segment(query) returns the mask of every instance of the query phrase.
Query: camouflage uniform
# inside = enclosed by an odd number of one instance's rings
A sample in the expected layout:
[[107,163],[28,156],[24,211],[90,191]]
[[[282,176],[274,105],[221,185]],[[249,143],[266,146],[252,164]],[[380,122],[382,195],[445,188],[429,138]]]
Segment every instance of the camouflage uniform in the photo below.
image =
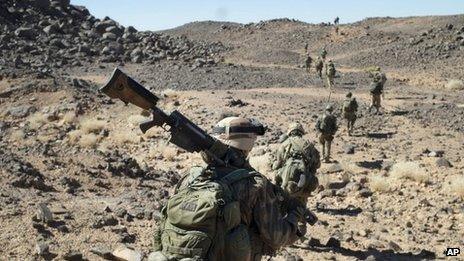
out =
[[323,59],[319,56],[318,56],[316,60],[315,67],[317,73],[320,79],[322,79],[322,72],[324,65]]
[[328,87],[331,88],[334,86],[334,80],[336,72],[335,67],[332,61],[330,59],[326,67],[326,75],[327,79]]
[[[303,138],[304,130],[300,123],[296,123],[291,125],[287,133],[288,137],[280,146],[276,154],[276,160],[273,165],[273,169],[278,171],[275,178],[276,184],[280,186],[293,197],[298,199],[305,206],[310,193],[316,189],[318,185],[318,180],[315,173],[320,166],[320,158],[319,151],[315,148],[314,144]],[[304,170],[299,170],[290,177],[287,177],[285,171],[288,170],[286,164],[294,164],[301,159],[304,164]],[[300,184],[301,182],[305,184]]]
[[349,135],[351,136],[354,126],[355,120],[356,122],[357,117],[356,113],[358,108],[358,104],[355,98],[352,97],[352,93],[350,91],[346,96],[346,98],[343,103],[342,110],[342,114],[347,123],[347,130]]
[[316,128],[320,133],[319,140],[322,146],[322,153],[324,160],[326,163],[330,162],[331,144],[335,134],[338,129],[337,124],[336,117],[332,114],[333,108],[330,104],[326,108],[325,113],[319,117],[316,124]]
[[320,54],[320,56],[325,62],[325,59],[327,55],[327,50],[324,48],[323,48]]
[[381,106],[381,96],[383,92],[383,86],[381,82],[379,81],[375,81],[371,84],[370,91],[372,99],[371,105],[369,108],[369,113],[373,107],[374,108],[376,109],[376,113],[379,113]]
[[312,61],[312,59],[310,55],[308,54],[305,61],[305,67],[308,73],[310,73],[310,69]]
[[[214,157],[206,153],[202,153],[203,158],[208,165],[204,168],[194,167],[191,172],[182,179],[173,196],[179,191],[188,190],[192,179],[201,178],[206,181],[211,180],[222,181],[224,177],[238,169],[244,171],[247,175],[230,185],[228,190],[232,196],[233,200],[239,203],[238,209],[240,216],[238,221],[241,227],[246,227],[246,235],[239,236],[245,240],[249,240],[249,248],[240,253],[244,249],[237,246],[230,246],[224,241],[212,239],[212,248],[216,254],[212,256],[208,256],[207,260],[232,260],[237,257],[231,256],[231,250],[233,255],[240,256],[239,260],[261,260],[262,255],[274,255],[276,250],[286,245],[291,245],[302,236],[301,232],[298,228],[298,221],[302,219],[302,213],[300,207],[283,215],[280,201],[276,195],[277,187],[271,183],[268,179],[254,170],[249,164],[246,158],[248,153],[251,149],[256,138],[255,134],[242,131],[233,132],[231,128],[233,124],[243,129],[248,129],[251,123],[246,119],[235,117],[229,117],[220,122],[215,126],[224,127],[224,132],[215,137],[221,142],[229,146],[225,153]],[[192,258],[196,260],[197,256],[192,255],[183,248],[169,246],[169,241],[164,240],[162,247],[150,256],[149,261],[165,260],[159,256],[169,257],[173,256],[172,249],[177,252],[178,257],[180,252],[182,258]]]

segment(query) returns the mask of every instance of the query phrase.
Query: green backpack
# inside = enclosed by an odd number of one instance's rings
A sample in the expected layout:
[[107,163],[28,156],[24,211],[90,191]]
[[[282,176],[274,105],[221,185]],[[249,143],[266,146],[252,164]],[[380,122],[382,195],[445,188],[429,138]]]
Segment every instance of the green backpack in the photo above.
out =
[[160,231],[155,234],[155,250],[160,250],[170,259],[192,258],[202,260],[245,260],[251,255],[251,245],[247,228],[241,222],[240,204],[233,196],[230,185],[241,180],[259,175],[244,169],[235,170],[219,180],[214,180],[207,176],[211,173],[200,167],[193,167],[186,179],[187,185],[177,189],[176,193],[168,200],[167,205],[163,210],[165,217]]
[[307,197],[309,193],[317,187],[318,183],[315,173],[316,169],[320,167],[319,154],[312,145],[311,143],[303,141],[299,139],[289,140],[290,143],[286,149],[285,154],[286,157],[285,162],[281,169],[277,172],[276,183],[293,196]]
[[321,125],[317,127],[321,132],[325,134],[333,135],[335,134],[337,130],[336,121],[335,117],[333,115],[329,115],[325,114],[324,116],[323,114],[321,121],[317,123]]

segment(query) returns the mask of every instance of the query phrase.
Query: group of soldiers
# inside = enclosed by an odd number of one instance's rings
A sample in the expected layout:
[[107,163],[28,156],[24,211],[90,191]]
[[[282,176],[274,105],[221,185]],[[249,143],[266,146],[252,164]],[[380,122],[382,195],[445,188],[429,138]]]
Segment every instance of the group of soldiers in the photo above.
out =
[[[320,186],[316,174],[321,165],[321,155],[312,142],[304,138],[306,131],[300,123],[291,123],[278,148],[272,168],[274,177],[274,182],[255,170],[248,161],[248,156],[254,145],[258,135],[255,121],[240,117],[228,117],[219,121],[213,128],[213,138],[227,146],[227,150],[212,150],[200,152],[206,166],[195,166],[180,180],[173,194],[162,211],[163,217],[154,234],[154,252],[149,255],[149,261],[194,260],[260,260],[264,256],[273,256],[282,247],[292,245],[299,240],[304,240],[306,232],[307,211],[306,207],[308,198]],[[315,126],[322,146],[322,160],[330,163],[331,145],[338,128],[333,106],[329,104],[318,118]],[[359,105],[350,91],[341,105],[342,116],[346,120],[348,135],[352,135]],[[386,78],[377,68],[372,72],[373,82],[371,90],[372,104],[370,108],[380,109],[380,98]],[[332,88],[335,75],[335,67],[330,59],[325,67],[328,85]],[[316,71],[321,78],[327,52],[324,48],[316,63]],[[297,204],[290,203],[289,198],[295,199]],[[309,71],[311,60],[307,66]]]
[[[334,87],[334,80],[336,73],[335,64],[334,66],[333,60],[329,59],[326,64],[327,51],[324,47],[320,54],[316,59],[314,66],[315,67],[316,73],[320,79],[324,82],[323,78],[323,74],[324,68],[325,66],[325,72],[324,74],[326,78],[328,88],[329,87],[330,88]],[[310,73],[311,65],[313,61],[313,60],[308,51],[307,47],[305,48],[307,53],[305,61],[305,66],[308,73]]]

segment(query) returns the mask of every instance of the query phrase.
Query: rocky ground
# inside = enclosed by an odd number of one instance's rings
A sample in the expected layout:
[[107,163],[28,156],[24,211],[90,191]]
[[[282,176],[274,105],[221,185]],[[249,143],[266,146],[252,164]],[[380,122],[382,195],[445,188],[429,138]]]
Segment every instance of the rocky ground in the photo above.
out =
[[[259,140],[250,160],[257,169],[272,179],[269,167],[280,136],[290,122],[300,121],[308,131],[307,138],[317,142],[314,125],[329,96],[321,81],[301,68],[304,43],[308,42],[312,53],[317,54],[324,44],[339,69],[335,90],[329,98],[339,108],[345,92],[352,91],[361,104],[355,135],[348,137],[340,118],[340,130],[334,140],[333,163],[322,165],[318,175],[324,188],[315,193],[308,205],[318,216],[320,221],[308,230],[306,242],[281,250],[276,260],[400,260],[443,259],[446,247],[464,247],[464,156],[464,93],[459,84],[447,85],[450,79],[462,79],[462,38],[463,16],[371,19],[340,27],[339,36],[330,25],[315,25],[284,19],[245,25],[229,23],[201,22],[162,32],[138,32],[135,28],[122,26],[109,18],[96,19],[85,8],[69,5],[69,1],[7,1],[0,2],[0,179],[0,244],[0,260],[98,260],[111,257],[112,252],[123,244],[147,255],[150,250],[152,233],[160,216],[159,212],[181,175],[194,164],[202,164],[199,155],[186,153],[166,143],[167,135],[162,129],[153,129],[143,136],[137,125],[149,116],[134,107],[110,100],[98,92],[116,65],[163,98],[159,106],[166,110],[177,109],[208,131],[221,114],[230,113],[257,118],[269,127],[268,133]],[[382,115],[374,115],[367,111],[369,100],[366,66],[381,65],[389,77]]]

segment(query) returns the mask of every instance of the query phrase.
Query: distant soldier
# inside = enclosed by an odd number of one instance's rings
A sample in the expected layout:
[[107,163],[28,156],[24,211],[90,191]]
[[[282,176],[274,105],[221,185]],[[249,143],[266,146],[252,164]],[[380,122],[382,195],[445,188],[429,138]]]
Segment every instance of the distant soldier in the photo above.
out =
[[343,103],[342,110],[342,114],[347,123],[347,127],[348,135],[351,136],[357,116],[356,114],[358,109],[358,104],[355,98],[353,97],[351,92],[349,92],[346,96],[346,98]]
[[370,89],[370,91],[372,99],[371,105],[369,108],[369,112],[371,112],[371,109],[374,108],[376,109],[376,113],[379,113],[381,106],[381,96],[383,92],[383,86],[381,82],[379,81],[375,81],[371,84]]
[[308,53],[305,61],[305,67],[308,73],[310,73],[310,69],[311,65],[313,59],[312,58]]
[[320,134],[319,139],[322,146],[322,153],[324,160],[324,162],[328,163],[330,162],[331,146],[332,141],[337,130],[338,130],[336,117],[332,114],[333,110],[332,105],[328,104],[325,109],[325,113],[319,117],[316,124],[316,128]]
[[336,72],[335,66],[334,65],[332,61],[333,60],[329,60],[326,66],[326,75],[327,79],[328,87],[331,88],[334,86],[334,80]]
[[337,16],[334,20],[334,25],[338,25],[339,23],[339,17]]
[[321,52],[320,55],[323,60],[324,62],[325,60],[325,59],[328,53],[327,52],[326,48],[324,47]]
[[276,185],[280,186],[293,197],[298,199],[305,206],[310,193],[316,189],[318,185],[318,180],[315,173],[320,166],[320,156],[319,152],[315,147],[313,143],[302,137],[306,133],[300,123],[291,123],[287,132],[287,138],[280,146],[276,154],[276,160],[272,167],[277,173],[275,177]]
[[324,65],[324,63],[323,59],[319,56],[318,56],[315,63],[315,68],[318,75],[321,80],[322,78],[322,73]]
[[383,88],[387,80],[386,74],[385,73],[381,71],[380,67],[377,66],[369,73],[371,78],[372,78],[374,82],[380,82]]

